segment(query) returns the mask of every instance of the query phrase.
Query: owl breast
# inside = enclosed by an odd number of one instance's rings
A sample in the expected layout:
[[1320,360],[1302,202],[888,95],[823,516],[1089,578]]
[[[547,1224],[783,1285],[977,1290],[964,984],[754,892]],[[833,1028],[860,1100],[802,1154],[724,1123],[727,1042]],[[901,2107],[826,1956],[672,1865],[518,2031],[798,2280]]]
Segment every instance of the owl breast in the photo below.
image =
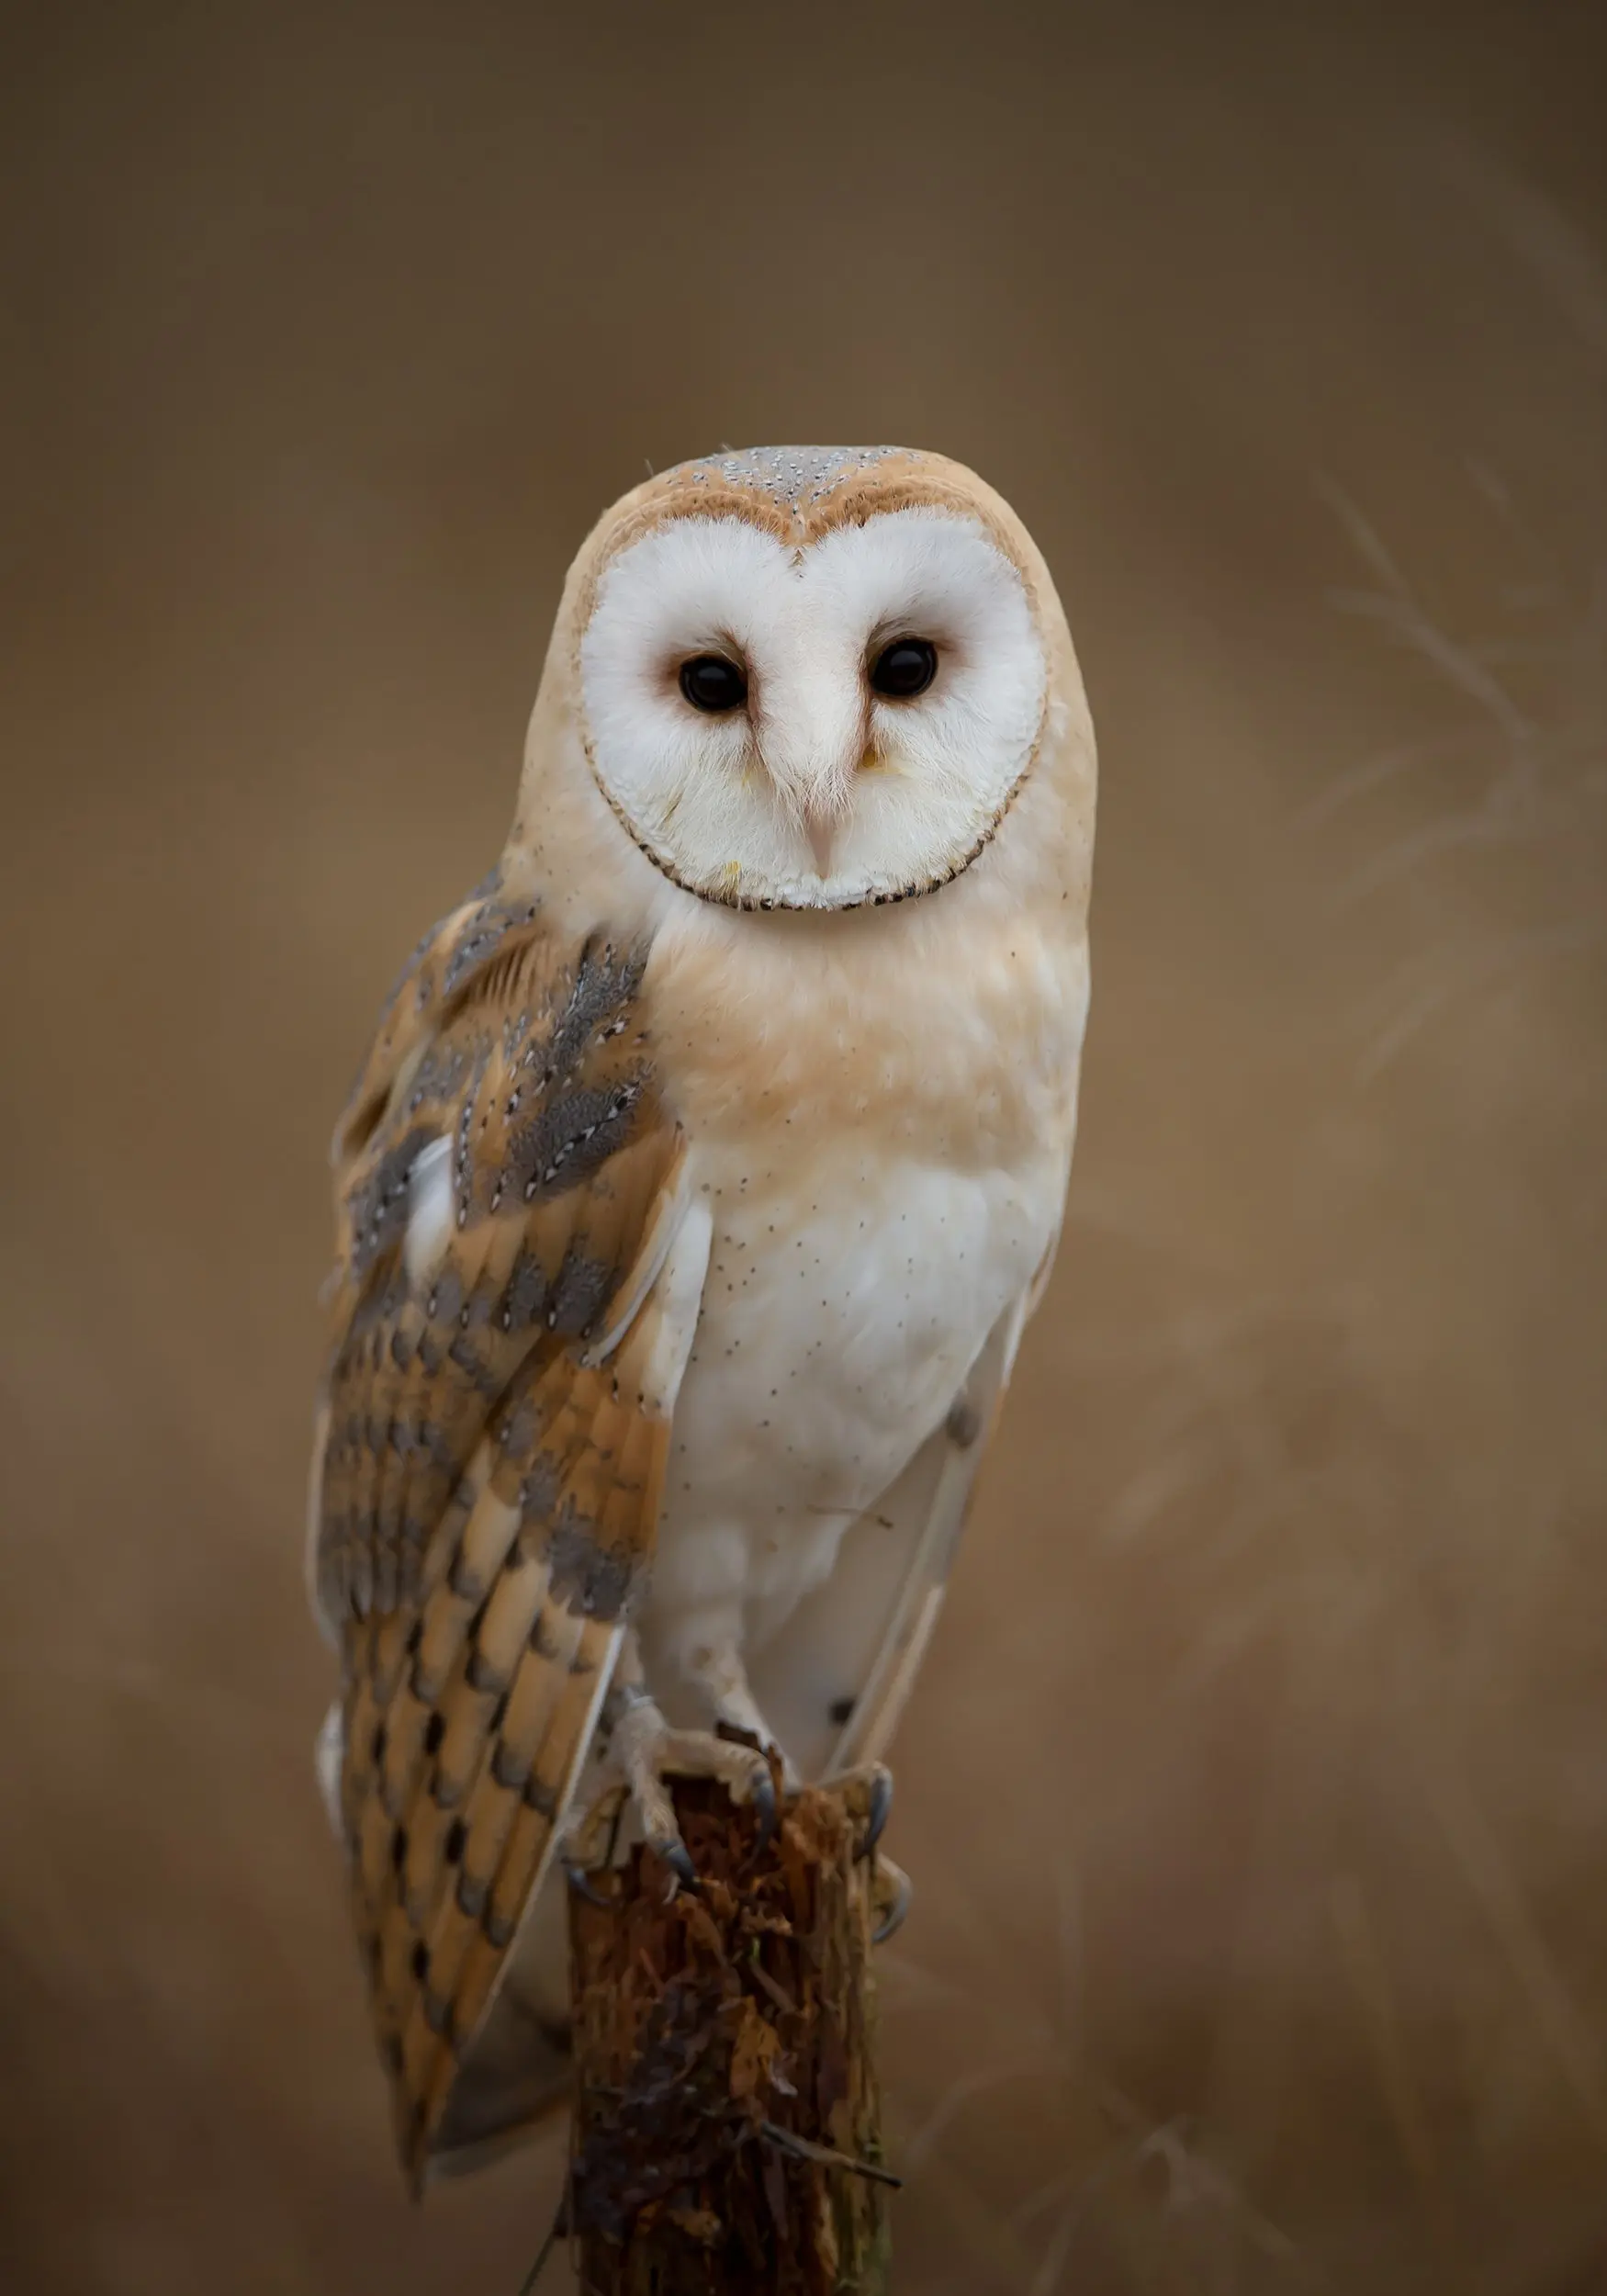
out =
[[813,1157],[793,1183],[759,1183],[731,1152],[705,1158],[716,1229],[701,1322],[677,1408],[674,1444],[642,1643],[656,1691],[670,1705],[690,1655],[730,1637],[750,1655],[761,1651],[801,1599],[830,1572],[846,1526],[874,1503],[947,1412],[996,1320],[1025,1291],[1054,1235],[1064,1182],[1063,1156],[1040,1154],[1013,1170],[961,1171],[912,1157],[871,1156],[845,1144]]
[[833,1570],[846,1530],[880,1501],[948,1412],[999,1319],[1025,1297],[1058,1232],[1074,1131],[1078,1063],[1087,1007],[1086,949],[1053,916],[1040,928],[993,895],[981,876],[950,888],[945,913],[826,924],[760,937],[695,921],[657,943],[647,983],[667,1092],[687,1138],[691,1177],[713,1209],[713,1241],[699,1322],[675,1412],[665,1496],[639,1638],[652,1689],[673,1720],[700,1718],[679,1691],[690,1666],[724,1644],[754,1660]]

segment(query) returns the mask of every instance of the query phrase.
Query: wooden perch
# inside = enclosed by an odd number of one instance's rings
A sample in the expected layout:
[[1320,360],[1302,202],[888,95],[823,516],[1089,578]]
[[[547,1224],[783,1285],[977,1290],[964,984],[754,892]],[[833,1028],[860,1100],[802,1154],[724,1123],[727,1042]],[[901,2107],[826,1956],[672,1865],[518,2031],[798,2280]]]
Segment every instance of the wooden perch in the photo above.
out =
[[568,2219],[587,2296],[883,2296],[888,2285],[887,2171],[882,2166],[872,2016],[871,1863],[856,1854],[866,1831],[868,1795],[857,1781],[840,1790],[807,1789],[787,1806],[773,1841],[756,1856],[757,1819],[711,1784],[679,1784],[676,1806],[702,1887],[670,1896],[670,1875],[650,1851],[637,1849],[622,1870],[592,1877],[607,1905],[571,1900],[571,1965],[577,2094]]

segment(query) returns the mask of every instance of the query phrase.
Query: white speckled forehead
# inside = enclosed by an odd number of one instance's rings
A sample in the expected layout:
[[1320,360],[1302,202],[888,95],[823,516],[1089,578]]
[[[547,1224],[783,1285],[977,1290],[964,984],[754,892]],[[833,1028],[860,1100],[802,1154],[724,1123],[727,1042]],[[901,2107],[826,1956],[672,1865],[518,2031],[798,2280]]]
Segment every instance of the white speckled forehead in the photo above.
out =
[[807,523],[811,513],[848,481],[858,479],[887,461],[920,459],[910,450],[891,446],[846,446],[794,445],[751,447],[693,459],[664,474],[695,487],[740,490],[764,496],[775,509],[789,513],[801,524]]

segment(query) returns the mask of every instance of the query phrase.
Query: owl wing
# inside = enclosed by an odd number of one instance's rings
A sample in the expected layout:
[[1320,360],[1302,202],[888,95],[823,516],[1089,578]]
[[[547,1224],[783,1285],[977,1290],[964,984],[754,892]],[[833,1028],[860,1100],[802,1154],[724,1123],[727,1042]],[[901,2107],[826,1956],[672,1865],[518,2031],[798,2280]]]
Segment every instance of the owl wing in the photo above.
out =
[[945,1417],[885,1492],[847,1530],[830,1577],[802,1603],[757,1662],[751,1676],[756,1700],[804,1777],[821,1780],[885,1756],[935,1627],[984,1454],[998,1421],[1023,1330],[1046,1289],[1057,1244],[1052,1241],[1028,1288],[997,1320]]
[[417,2185],[450,2120],[510,1952],[549,1861],[652,1549],[674,1403],[707,1268],[709,1214],[687,1197],[683,1142],[655,1089],[641,1010],[642,955],[601,935],[567,945],[494,884],[435,929],[403,974],[336,1140],[339,1253],[311,1512],[310,1563],[316,1607],[342,1651],[343,1689],[331,1760],[379,2040],[394,2085],[399,2149]]

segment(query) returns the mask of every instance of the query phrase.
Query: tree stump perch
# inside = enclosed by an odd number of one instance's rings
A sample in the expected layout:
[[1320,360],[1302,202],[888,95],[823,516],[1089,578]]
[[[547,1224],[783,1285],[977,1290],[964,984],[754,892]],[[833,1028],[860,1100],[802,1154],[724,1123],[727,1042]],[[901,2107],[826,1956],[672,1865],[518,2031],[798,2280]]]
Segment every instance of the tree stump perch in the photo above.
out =
[[677,1784],[676,1807],[702,1887],[671,1895],[672,1877],[649,1850],[636,1848],[622,1868],[592,1876],[604,1905],[572,1898],[570,1921],[576,2093],[568,2221],[585,2296],[885,2296],[889,2279],[888,2175],[882,2165],[871,1969],[872,1863],[860,1853],[868,1824],[868,1789],[853,1780],[840,1789],[806,1789],[786,1806],[773,1840],[759,1851],[755,1814],[704,1781]]

